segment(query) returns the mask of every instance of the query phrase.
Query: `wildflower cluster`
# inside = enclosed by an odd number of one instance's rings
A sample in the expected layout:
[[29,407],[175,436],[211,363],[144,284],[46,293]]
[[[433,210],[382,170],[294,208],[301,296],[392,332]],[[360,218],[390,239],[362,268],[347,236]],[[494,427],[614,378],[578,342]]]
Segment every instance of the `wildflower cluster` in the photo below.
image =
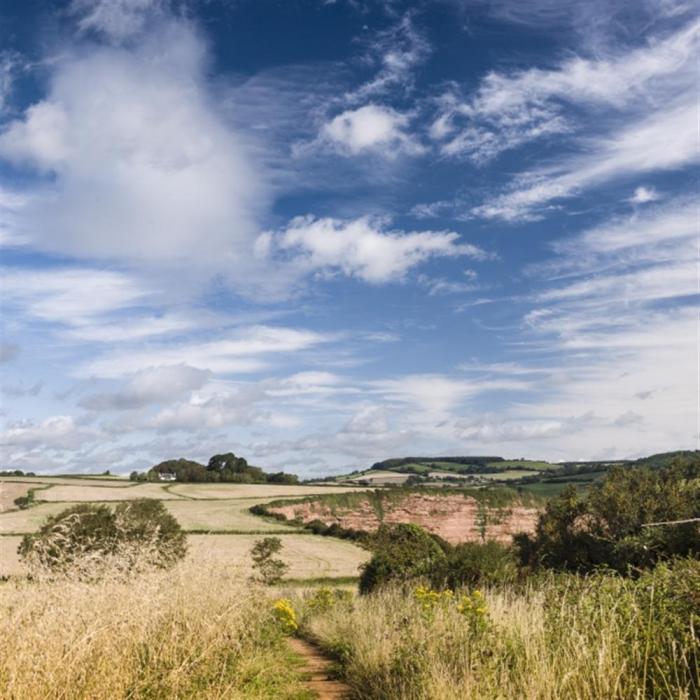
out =
[[287,599],[278,599],[273,604],[273,614],[281,629],[286,634],[293,634],[298,628],[296,612],[291,602]]
[[418,585],[414,591],[414,597],[418,602],[424,612],[430,612],[440,605],[447,606],[453,599],[454,595],[451,590],[437,591],[422,585]]
[[466,619],[473,632],[480,632],[486,630],[488,619],[488,613],[483,593],[478,590],[468,593],[463,593],[456,599],[452,590],[436,591],[426,586],[420,585],[414,591],[414,598],[418,602],[423,613],[430,615],[438,607],[447,608],[453,605],[457,612]]
[[481,632],[485,630],[488,622],[487,617],[488,613],[483,593],[478,590],[474,590],[471,594],[467,593],[462,594],[457,603],[457,611],[466,618],[473,632]]
[[309,611],[314,612],[322,612],[327,611],[334,607],[337,603],[349,603],[352,599],[352,594],[348,591],[341,589],[331,589],[327,587],[321,587],[306,601],[306,605]]

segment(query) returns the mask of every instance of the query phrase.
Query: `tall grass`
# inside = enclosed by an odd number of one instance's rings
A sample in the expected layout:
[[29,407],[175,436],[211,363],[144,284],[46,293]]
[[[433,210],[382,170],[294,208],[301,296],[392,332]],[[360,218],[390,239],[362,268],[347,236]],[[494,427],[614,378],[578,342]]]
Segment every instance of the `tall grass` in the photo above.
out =
[[353,604],[339,604],[321,612],[300,602],[302,633],[316,640],[339,659],[345,677],[359,698],[382,700],[464,700],[468,699],[607,700],[638,698],[672,699],[699,697],[700,566],[695,562],[660,568],[636,581],[606,575],[583,579],[572,576],[555,576],[523,589],[508,588],[486,592],[486,624],[475,627],[459,608],[457,597],[443,599],[426,611],[424,599],[407,590],[391,589],[358,599]]
[[8,582],[0,586],[0,698],[21,700],[73,698],[101,700],[124,698],[241,698],[296,700],[309,698],[273,617],[267,593],[253,586],[240,574],[228,568],[183,562],[170,570],[124,577],[123,571],[88,582],[66,577],[40,581]]

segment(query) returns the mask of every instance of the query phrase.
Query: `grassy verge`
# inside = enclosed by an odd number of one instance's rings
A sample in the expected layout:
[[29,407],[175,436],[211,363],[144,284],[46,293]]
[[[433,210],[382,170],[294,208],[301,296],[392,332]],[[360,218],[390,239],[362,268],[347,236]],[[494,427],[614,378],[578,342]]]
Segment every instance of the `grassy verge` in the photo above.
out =
[[0,605],[0,697],[11,699],[67,698],[105,700],[116,698],[229,698],[308,700],[312,697],[304,685],[296,657],[290,651],[275,622],[267,592],[258,589],[226,567],[194,565],[184,562],[170,572],[159,572],[125,580],[117,578],[91,584],[67,580],[48,582],[10,582],[4,585]]
[[381,700],[461,700],[465,698],[563,700],[624,700],[631,698],[690,700],[700,695],[700,639],[700,563],[688,561],[658,568],[635,581],[607,575],[582,578],[571,575],[552,576],[521,589],[511,588],[490,591],[466,604],[459,592],[453,596],[394,589],[349,601],[322,601],[321,606],[308,597],[298,602],[302,635],[318,643],[340,663],[344,678],[354,691],[354,698]]

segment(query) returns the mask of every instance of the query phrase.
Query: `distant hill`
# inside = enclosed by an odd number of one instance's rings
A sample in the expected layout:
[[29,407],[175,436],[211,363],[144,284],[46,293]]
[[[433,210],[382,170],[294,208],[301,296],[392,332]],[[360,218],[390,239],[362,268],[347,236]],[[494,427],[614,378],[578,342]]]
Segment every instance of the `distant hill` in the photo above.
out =
[[668,465],[676,458],[700,458],[700,451],[680,450],[656,454],[634,460],[609,460],[573,461],[556,463],[533,459],[507,459],[501,456],[476,455],[427,457],[423,456],[414,456],[386,459],[375,463],[368,469],[325,479],[339,483],[379,486],[424,485],[461,487],[466,486],[511,486],[523,492],[551,496],[572,485],[585,490],[604,477],[608,470],[615,466],[661,468]]
[[700,450],[679,450],[668,452],[660,453],[637,459],[633,462],[637,466],[646,466],[652,468],[662,468],[669,465],[675,458],[696,458],[700,457]]

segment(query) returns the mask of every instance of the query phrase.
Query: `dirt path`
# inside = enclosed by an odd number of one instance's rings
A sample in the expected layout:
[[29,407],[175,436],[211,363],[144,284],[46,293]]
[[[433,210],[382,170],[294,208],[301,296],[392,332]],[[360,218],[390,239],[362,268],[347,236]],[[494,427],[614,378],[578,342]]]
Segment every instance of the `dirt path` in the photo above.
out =
[[329,678],[329,668],[332,662],[316,647],[303,640],[296,638],[290,638],[289,643],[293,651],[304,659],[305,664],[300,670],[310,676],[307,686],[318,694],[319,700],[344,700],[349,697],[349,687],[340,681]]

